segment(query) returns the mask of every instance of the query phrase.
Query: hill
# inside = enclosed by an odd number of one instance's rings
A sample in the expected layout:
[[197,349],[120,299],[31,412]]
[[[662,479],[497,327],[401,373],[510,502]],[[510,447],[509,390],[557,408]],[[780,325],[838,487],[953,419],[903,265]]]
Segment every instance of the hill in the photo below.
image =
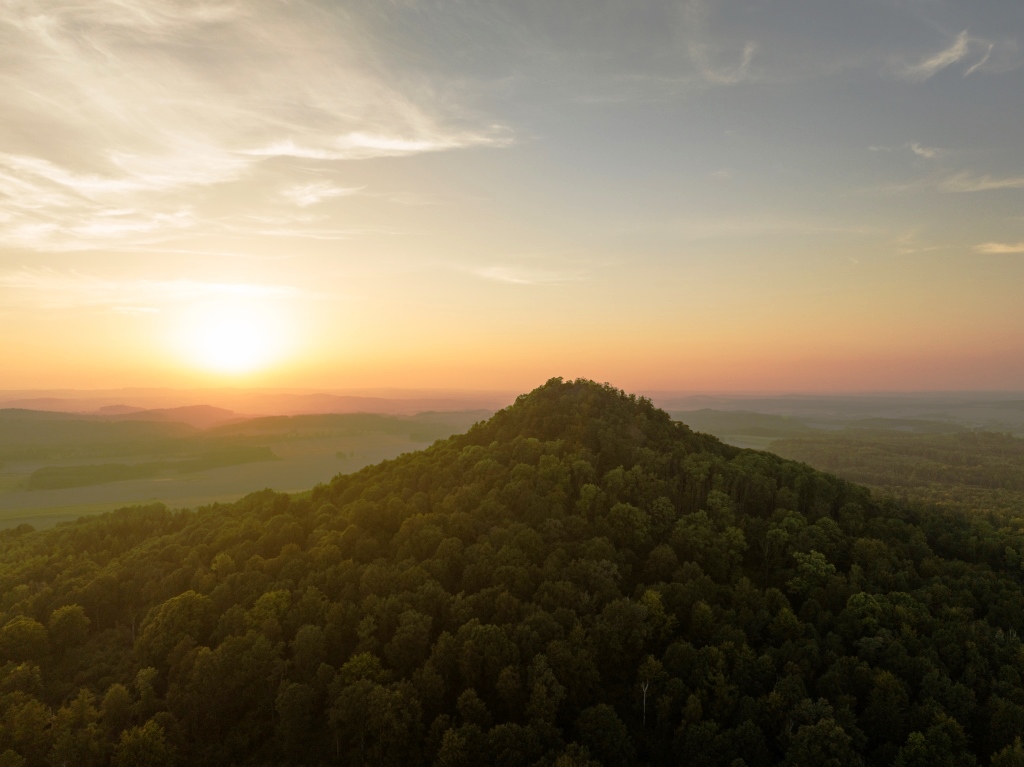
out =
[[0,764],[319,765],[634,765],[1011,765],[1024,758],[1023,630],[1024,520],[964,515],[891,501],[876,503],[865,488],[770,454],[731,447],[674,421],[649,402],[591,382],[554,379],[467,432],[292,496],[266,491],[194,512],[135,507],[37,533],[23,526],[0,536]]
[[244,420],[246,419],[233,411],[207,405],[196,405],[171,408],[133,410],[129,412],[113,413],[107,413],[106,417],[120,421],[154,421],[174,423],[184,423],[199,429],[205,429],[222,424]]
[[0,409],[0,456],[12,460],[29,457],[94,455],[103,450],[135,450],[140,445],[163,444],[168,441],[196,435],[198,430],[188,424],[155,420],[124,420],[83,416],[78,414],[20,409]]

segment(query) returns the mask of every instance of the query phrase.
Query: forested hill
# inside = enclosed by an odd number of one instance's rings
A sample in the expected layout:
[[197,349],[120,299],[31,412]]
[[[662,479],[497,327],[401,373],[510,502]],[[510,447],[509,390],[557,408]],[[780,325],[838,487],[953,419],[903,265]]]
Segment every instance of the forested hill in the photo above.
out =
[[1024,519],[977,518],[872,500],[865,489],[770,454],[736,449],[675,422],[648,402],[590,382],[553,380],[468,432],[292,497],[263,490],[236,503],[189,511],[128,509],[41,532],[20,529],[0,533],[0,702],[0,765],[378,765],[620,767],[631,765],[898,765],[904,767],[1024,764],[1024,645]]

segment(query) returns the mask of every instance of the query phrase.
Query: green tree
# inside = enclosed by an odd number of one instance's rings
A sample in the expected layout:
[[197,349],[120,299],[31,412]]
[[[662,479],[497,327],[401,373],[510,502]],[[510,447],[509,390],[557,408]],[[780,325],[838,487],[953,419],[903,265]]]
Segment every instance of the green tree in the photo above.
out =
[[180,642],[187,637],[197,643],[205,642],[212,627],[212,604],[209,597],[190,590],[177,596],[173,597],[151,610],[144,621],[136,647],[140,656],[146,664],[158,667],[166,667],[168,654]]
[[787,749],[785,764],[794,767],[857,767],[863,763],[852,747],[852,738],[833,719],[825,718],[815,724],[800,726]]
[[819,551],[812,551],[806,554],[799,552],[794,553],[793,557],[797,564],[797,576],[790,580],[787,585],[791,592],[806,597],[813,589],[825,587],[829,578],[836,573],[836,568]]
[[545,750],[535,729],[531,726],[524,726],[514,723],[503,723],[495,726],[486,735],[486,749],[488,758],[493,764],[511,767],[528,767],[536,763]]
[[604,526],[607,530],[610,538],[617,547],[637,551],[645,550],[649,541],[650,525],[650,516],[642,510],[630,504],[621,502],[615,504],[610,510],[604,520]]
[[26,761],[21,755],[12,750],[8,749],[0,753],[0,767],[25,767]]
[[625,726],[612,707],[606,704],[601,704],[585,709],[580,715],[575,724],[580,740],[601,764],[607,767],[626,767],[634,762],[634,750]]
[[932,725],[924,733],[918,732],[911,733],[906,743],[898,752],[893,767],[973,767],[977,763],[975,757],[967,750],[967,740],[962,728],[956,721],[943,714],[939,714]]
[[321,664],[325,661],[327,649],[325,632],[319,626],[306,624],[300,627],[290,645],[292,653],[292,661],[299,676],[304,679],[312,679]]
[[429,654],[432,619],[428,616],[411,609],[400,613],[398,626],[391,640],[384,648],[384,655],[390,664],[407,676],[424,661]]
[[401,684],[389,689],[378,685],[370,690],[367,700],[366,723],[370,744],[369,751],[370,761],[383,767],[400,767],[418,764],[420,760],[420,753],[417,745],[422,734],[422,711],[411,685]]
[[0,730],[0,748],[9,749],[23,757],[31,767],[44,764],[46,756],[51,746],[51,736],[50,727],[54,717],[51,710],[42,702],[21,692],[6,695],[1,710],[2,716]]
[[139,720],[145,720],[152,716],[158,709],[160,704],[155,686],[160,673],[154,668],[146,667],[138,671],[135,678],[135,684],[138,694],[138,701],[136,707],[136,715]]
[[52,735],[53,745],[50,757],[51,762],[55,764],[79,765],[83,767],[100,764],[103,754],[103,738],[98,722],[99,716],[92,693],[85,689],[81,689],[76,697],[56,712],[52,725]]
[[472,767],[476,763],[474,756],[468,743],[465,731],[461,729],[449,729],[444,733],[438,753],[434,761],[434,767]]
[[369,731],[369,710],[371,693],[381,686],[367,679],[359,679],[341,687],[336,693],[329,710],[329,721],[335,736],[335,748],[338,753],[347,755],[345,761],[354,764],[365,764]]
[[556,720],[560,708],[566,696],[565,687],[560,683],[548,664],[546,656],[542,654],[536,656],[530,665],[529,678],[529,698],[526,709],[527,716],[531,719],[553,724]]
[[143,725],[123,732],[114,752],[111,762],[112,767],[172,767],[175,763],[174,751],[167,742],[163,729],[154,720],[149,720]]
[[83,644],[87,638],[90,621],[82,607],[76,604],[62,606],[54,611],[49,618],[48,625],[49,638],[55,648],[62,651]]
[[555,759],[553,767],[602,767],[599,763],[591,759],[589,752],[586,748],[575,743],[566,747],[564,751]]
[[12,661],[16,663],[27,661],[39,661],[45,657],[49,647],[47,630],[41,624],[31,618],[23,617],[16,617],[6,623],[0,631],[0,661]]
[[457,699],[456,706],[463,723],[476,725],[485,731],[492,726],[492,716],[488,708],[472,688],[463,691]]
[[103,698],[100,708],[100,719],[108,740],[116,740],[122,731],[128,727],[132,719],[134,704],[127,688],[120,684],[113,684],[108,689]]
[[1022,744],[1021,738],[1017,737],[1012,744],[1008,745],[993,755],[991,761],[992,767],[1024,767],[1024,744]]
[[283,683],[277,695],[275,705],[277,716],[276,730],[283,752],[293,758],[305,751],[320,729],[318,720],[321,709],[316,691],[309,684],[295,683]]

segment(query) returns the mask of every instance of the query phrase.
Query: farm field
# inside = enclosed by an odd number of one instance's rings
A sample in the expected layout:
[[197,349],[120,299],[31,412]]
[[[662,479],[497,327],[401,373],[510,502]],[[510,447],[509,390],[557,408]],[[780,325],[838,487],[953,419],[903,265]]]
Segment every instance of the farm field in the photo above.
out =
[[[191,507],[234,500],[256,490],[270,488],[280,492],[297,492],[306,490],[341,473],[347,473],[429,446],[435,439],[464,430],[481,416],[477,412],[398,417],[353,415],[329,415],[259,418],[205,430],[192,430],[168,440],[162,436],[136,441],[120,451],[110,439],[93,442],[79,439],[71,446],[61,437],[70,431],[64,423],[50,442],[36,434],[32,453],[3,438],[4,425],[11,431],[9,421],[0,416],[0,442],[7,457],[0,469],[0,529],[27,523],[38,528],[126,506],[163,503],[170,507]],[[129,467],[159,458],[189,459],[213,446],[226,446],[236,448],[268,447],[273,460],[258,460],[182,473],[164,473],[157,476],[51,489],[29,489],[31,478],[39,471],[123,464]],[[48,418],[41,425],[55,423]]]

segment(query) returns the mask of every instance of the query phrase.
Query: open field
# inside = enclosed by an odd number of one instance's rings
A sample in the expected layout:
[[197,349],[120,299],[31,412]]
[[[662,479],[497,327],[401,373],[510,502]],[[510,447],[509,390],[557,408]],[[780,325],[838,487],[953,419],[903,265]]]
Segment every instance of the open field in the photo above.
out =
[[[172,507],[193,507],[219,501],[230,501],[262,488],[297,493],[342,474],[425,447],[437,439],[466,429],[482,415],[476,412],[401,417],[338,415],[260,418],[205,430],[189,429],[170,439],[161,429],[155,429],[151,439],[135,439],[129,443],[122,442],[122,435],[101,422],[95,432],[105,439],[90,440],[88,428],[47,419],[36,424],[31,453],[12,441],[9,429],[5,440],[4,421],[0,417],[0,443],[8,456],[0,470],[0,529],[27,523],[40,527],[125,506],[161,502]],[[269,450],[276,460],[261,459],[185,472],[165,471],[156,475],[71,487],[31,489],[32,477],[45,470],[74,474],[105,464],[146,467],[156,455],[165,465],[196,464],[198,456],[211,449]],[[48,438],[45,427],[55,425]],[[55,459],[59,454],[73,457]],[[179,424],[160,424],[176,428]]]

